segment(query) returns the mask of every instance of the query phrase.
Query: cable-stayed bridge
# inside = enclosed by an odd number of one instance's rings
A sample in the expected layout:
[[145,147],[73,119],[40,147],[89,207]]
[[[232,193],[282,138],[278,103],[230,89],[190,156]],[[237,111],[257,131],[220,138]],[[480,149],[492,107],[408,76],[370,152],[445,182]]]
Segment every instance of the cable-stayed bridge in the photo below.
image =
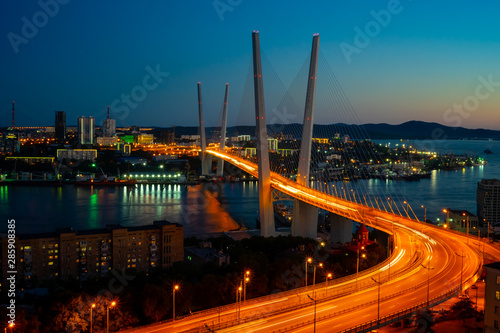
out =
[[[256,130],[254,146],[233,148],[225,145],[229,86],[226,84],[219,144],[208,146],[204,126],[201,86],[198,82],[200,138],[200,154],[203,175],[210,173],[213,158],[217,159],[217,175],[222,175],[223,160],[258,178],[259,182],[259,210],[262,236],[274,236],[273,198],[286,196],[294,201],[294,213],[291,230],[293,235],[316,238],[318,208],[333,213],[331,236],[343,242],[350,240],[353,220],[388,233],[393,238],[393,251],[386,261],[373,268],[348,277],[229,305],[192,314],[181,319],[135,330],[146,332],[275,332],[307,331],[330,332],[366,332],[410,316],[419,309],[435,305],[460,293],[474,283],[480,276],[484,255],[494,260],[500,260],[500,251],[487,242],[419,221],[408,203],[401,194],[371,193],[352,179],[364,173],[363,163],[381,159],[371,145],[343,140],[330,145],[328,152],[320,154],[313,139],[313,130],[319,43],[319,35],[314,35],[308,74],[304,118],[300,131],[301,140],[291,140],[295,146],[294,157],[276,153],[268,136],[266,118],[259,33],[253,31],[253,78]],[[331,85],[338,99],[334,107],[348,114],[352,107],[338,85]],[[341,175],[341,186],[324,172],[311,175],[327,162],[333,164]],[[350,181],[342,183],[345,176]],[[327,156],[335,156],[333,162]]]

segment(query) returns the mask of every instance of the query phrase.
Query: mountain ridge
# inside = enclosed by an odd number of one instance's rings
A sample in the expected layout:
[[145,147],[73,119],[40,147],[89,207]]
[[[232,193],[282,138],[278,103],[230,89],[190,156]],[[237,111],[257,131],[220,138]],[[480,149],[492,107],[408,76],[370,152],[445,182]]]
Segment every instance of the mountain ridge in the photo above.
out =
[[[348,135],[353,139],[415,139],[422,140],[429,139],[433,140],[458,139],[489,139],[500,140],[500,130],[478,129],[470,129],[462,127],[452,127],[433,122],[428,122],[413,120],[396,125],[384,123],[371,123],[360,125],[355,125],[339,123],[335,124],[314,124],[313,137],[333,137],[334,133],[338,133],[341,135]],[[302,129],[302,125],[297,123],[291,124],[267,124],[268,134],[278,133],[281,132],[286,135],[292,134],[293,138],[300,138]],[[227,136],[248,135],[255,136],[255,126],[233,126],[227,128]],[[194,135],[198,134],[198,127],[180,126],[175,127],[176,136],[185,135]],[[214,133],[217,127],[206,127],[207,137],[211,137]]]

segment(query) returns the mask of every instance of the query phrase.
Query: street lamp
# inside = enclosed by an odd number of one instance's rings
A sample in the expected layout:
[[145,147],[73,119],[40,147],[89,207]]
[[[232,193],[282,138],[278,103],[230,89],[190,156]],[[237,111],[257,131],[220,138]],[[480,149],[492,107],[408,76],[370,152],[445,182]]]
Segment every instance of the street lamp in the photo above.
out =
[[379,276],[378,280],[380,281],[376,281],[372,276],[371,279],[378,284],[378,317],[377,321],[378,325],[380,322],[380,287],[381,283],[380,278],[380,269],[379,272]]
[[113,307],[117,304],[115,303],[117,302],[113,301],[107,305],[107,326],[106,333],[109,333],[109,308],[112,307]]
[[307,287],[307,279],[308,275],[307,268],[309,263],[312,263],[312,258],[308,257],[307,259],[306,257],[305,268],[305,287]]
[[243,292],[244,298],[243,296],[243,301],[246,301],[246,286],[250,279],[250,270],[246,270],[244,274],[243,280],[244,284]]
[[328,283],[328,279],[332,279],[332,273],[328,273],[326,274],[325,289],[325,298],[327,295],[327,289]]
[[177,284],[173,286],[173,321],[175,321],[175,293],[178,289],[179,291],[179,284],[178,286]]
[[422,264],[420,265],[423,267],[426,269],[427,269],[427,274],[428,278],[427,285],[427,307],[429,307],[429,297],[430,279],[430,270],[435,268],[431,268],[430,265],[430,259],[429,257],[427,267]]
[[313,289],[314,295],[313,293],[314,298],[312,298],[309,294],[307,295],[313,302],[314,300],[314,333],[316,332],[316,297],[315,292]]
[[466,231],[467,237],[467,245],[469,242],[469,218],[468,214],[464,213],[461,215],[466,216],[466,223],[467,223],[466,227],[467,233]]
[[[356,279],[356,289],[358,284],[359,267],[359,245],[357,248],[357,262]],[[366,256],[363,252],[362,257],[362,258],[366,258]],[[362,246],[361,249],[364,250],[364,246]]]
[[323,263],[317,263],[319,264],[312,266],[314,267],[313,272],[313,290],[315,287],[315,280],[316,270],[317,266],[320,266],[318,267],[323,268]]
[[462,251],[462,255],[460,255],[455,252],[456,255],[460,257],[461,257],[461,268],[460,285],[460,295],[462,292],[462,287],[463,271],[463,259],[465,256],[463,253],[463,249]]
[[92,333],[93,325],[93,318],[92,313],[93,315],[93,310],[96,306],[96,305],[94,302],[91,306],[90,311],[90,333]]
[[241,284],[238,288],[238,292],[237,290],[239,296],[238,309],[237,307],[238,313],[238,321],[240,320],[241,304],[241,299],[242,289]]
[[443,209],[443,212],[447,214],[446,222],[447,223],[443,226],[446,228],[447,226],[446,224],[449,224],[449,210],[447,209]]
[[420,207],[424,208],[424,223],[426,223],[426,210],[427,208],[423,205]]
[[14,323],[11,322],[6,328],[5,326],[5,333],[7,333],[7,328],[10,328],[12,332],[12,328],[14,327]]

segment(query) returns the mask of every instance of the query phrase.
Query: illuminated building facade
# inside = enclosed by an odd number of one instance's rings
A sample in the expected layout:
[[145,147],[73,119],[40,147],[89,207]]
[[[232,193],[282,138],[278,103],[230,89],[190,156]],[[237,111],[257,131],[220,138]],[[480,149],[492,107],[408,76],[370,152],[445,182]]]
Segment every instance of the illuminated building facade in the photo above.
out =
[[[184,257],[183,242],[184,236],[183,229],[181,225],[164,221],[156,221],[151,225],[132,227],[124,227],[120,225],[109,225],[103,229],[75,231],[69,228],[55,231],[57,232],[29,235],[20,235],[16,238],[17,270],[17,279],[29,285],[32,280],[45,280],[59,278],[65,280],[72,278],[84,281],[89,278],[94,277],[105,276],[114,269],[120,272],[125,269],[133,268],[139,271],[146,271],[159,268],[169,268],[174,262],[182,261]],[[2,280],[5,285],[9,269],[7,263],[7,239],[5,234],[1,240],[2,262]]]
[[94,117],[78,117],[78,142],[81,144],[94,144],[95,122],[95,121]]

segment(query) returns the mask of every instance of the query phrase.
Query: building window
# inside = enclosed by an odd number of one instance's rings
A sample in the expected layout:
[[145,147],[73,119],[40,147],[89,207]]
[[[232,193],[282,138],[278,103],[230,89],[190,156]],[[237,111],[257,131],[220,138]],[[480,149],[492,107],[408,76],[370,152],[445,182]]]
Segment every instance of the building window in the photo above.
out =
[[496,291],[495,298],[498,300],[500,300],[500,291]]
[[499,324],[498,326],[498,321],[496,320],[494,320],[494,328],[498,330]]
[[494,309],[494,313],[498,315],[500,314],[500,307],[499,306],[495,306]]
[[500,276],[497,276],[496,279],[496,284],[499,285],[500,285]]

